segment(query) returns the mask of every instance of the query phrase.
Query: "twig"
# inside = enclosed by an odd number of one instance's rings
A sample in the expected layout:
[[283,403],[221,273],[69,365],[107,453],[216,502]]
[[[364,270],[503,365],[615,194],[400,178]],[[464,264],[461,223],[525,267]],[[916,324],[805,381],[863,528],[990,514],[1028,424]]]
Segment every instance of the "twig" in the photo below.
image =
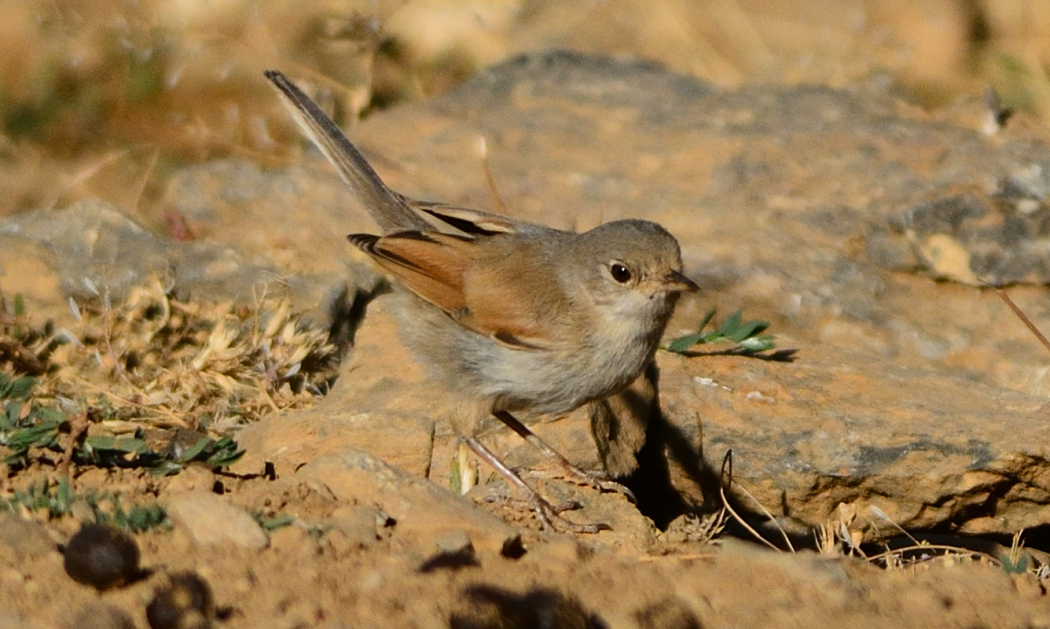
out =
[[481,162],[488,186],[497,210],[501,214],[508,215],[507,209],[501,198],[497,188],[495,180],[491,170],[488,158],[487,139],[483,136],[479,136],[479,150]]
[[69,420],[69,425],[70,429],[68,441],[64,450],[62,460],[58,467],[60,473],[68,479],[70,479],[70,468],[73,460],[74,452],[77,446],[82,443],[87,434],[89,422],[86,408],[82,412],[78,413]]
[[1050,352],[1050,342],[1012,300],[1004,291],[996,287],[992,287],[996,293],[1046,348]]
[[767,540],[745,521],[731,506],[725,492],[726,486],[732,483],[732,450],[728,450],[724,458],[720,475],[724,480],[727,476],[727,467],[728,469],[728,481],[720,483],[720,495],[722,499],[724,508],[731,514],[736,521],[740,524],[758,540],[774,550],[781,551],[779,548]]

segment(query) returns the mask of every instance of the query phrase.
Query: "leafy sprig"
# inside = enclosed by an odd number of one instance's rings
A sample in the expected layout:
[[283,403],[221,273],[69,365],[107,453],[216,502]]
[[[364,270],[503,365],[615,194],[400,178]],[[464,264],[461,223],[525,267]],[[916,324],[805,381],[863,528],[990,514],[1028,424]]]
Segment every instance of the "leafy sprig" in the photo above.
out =
[[740,352],[747,354],[755,354],[775,348],[775,336],[763,333],[770,327],[768,322],[760,320],[742,321],[742,310],[735,311],[715,330],[704,332],[704,328],[710,323],[716,313],[713,308],[705,314],[696,332],[672,340],[667,347],[668,351],[681,354],[686,352],[697,345],[727,342],[736,344]]

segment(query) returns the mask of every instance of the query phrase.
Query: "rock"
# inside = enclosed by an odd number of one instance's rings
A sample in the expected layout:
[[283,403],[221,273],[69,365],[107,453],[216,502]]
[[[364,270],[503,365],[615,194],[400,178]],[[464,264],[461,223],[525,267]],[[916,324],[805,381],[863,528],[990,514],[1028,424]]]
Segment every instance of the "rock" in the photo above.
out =
[[[781,346],[799,350],[790,364],[730,357],[659,357],[662,399],[672,426],[668,445],[678,463],[674,483],[697,500],[696,469],[716,477],[722,452],[733,448],[736,479],[747,483],[762,503],[806,528],[834,516],[843,502],[865,518],[872,504],[903,526],[952,526],[964,531],[1007,533],[1043,518],[1040,505],[1047,488],[1036,417],[1050,389],[1043,350],[996,297],[971,286],[975,281],[1039,283],[1010,289],[1022,308],[1037,314],[1049,279],[1040,257],[1050,194],[1050,147],[1020,125],[992,137],[918,111],[875,82],[838,90],[824,87],[757,85],[727,92],[647,63],[563,53],[525,55],[480,73],[461,87],[423,105],[398,108],[367,119],[352,134],[391,186],[407,195],[484,208],[492,195],[472,152],[479,135],[487,138],[488,156],[501,200],[520,218],[578,230],[628,215],[660,221],[681,240],[686,270],[705,290],[681,303],[668,336],[691,331],[708,307],[719,306],[718,322],[735,309],[770,322]],[[163,245],[101,204],[84,204],[67,214],[70,226],[49,227],[49,214],[29,214],[0,222],[0,238],[73,253],[48,260],[68,291],[89,268],[135,267],[199,257],[210,270],[232,257],[341,282],[312,284],[311,291],[364,286],[341,241],[345,233],[372,228],[326,163],[318,159],[265,173],[255,165],[231,160],[186,170],[170,187],[166,202],[186,215],[194,230],[234,249]],[[274,461],[282,475],[319,455],[341,456],[346,446],[359,447],[406,470],[444,482],[455,441],[444,421],[456,392],[436,390],[397,339],[390,316],[397,302],[386,295],[373,302],[333,394],[312,412],[274,417],[242,434],[249,453],[237,469],[258,472],[265,461]],[[594,467],[610,453],[594,447],[585,416],[537,424],[535,429],[582,467]],[[503,428],[483,435],[507,460],[535,464],[538,458]],[[629,470],[641,430],[610,465]],[[703,453],[695,423],[704,422]]]
[[[843,502],[857,518],[851,525],[871,535],[896,528],[871,506],[905,529],[952,529],[969,534],[1005,533],[1039,525],[1050,516],[1046,503],[1050,500],[1050,467],[1044,458],[1045,428],[1039,419],[1046,411],[1044,400],[927,370],[903,368],[888,361],[849,354],[830,347],[811,346],[792,362],[751,360],[737,357],[660,355],[664,403],[671,425],[670,451],[675,485],[689,492],[705,471],[681,462],[702,450],[706,473],[716,475],[725,452],[733,451],[733,477],[770,511],[814,527],[837,516]],[[745,507],[756,508],[750,500],[742,500]]]
[[474,506],[471,502],[444,489],[427,480],[408,474],[389,465],[369,454],[347,447],[342,452],[320,456],[303,466],[296,472],[296,476],[321,482],[341,499],[378,507],[395,520],[395,534],[406,540],[431,540],[452,532],[465,533],[481,553],[506,553],[521,546],[519,533],[500,519]]
[[168,512],[176,524],[186,530],[194,542],[198,546],[221,545],[231,545],[251,549],[263,549],[269,544],[267,535],[251,515],[230,503],[227,499],[206,491],[191,491],[176,495],[169,501]]
[[433,539],[433,543],[441,553],[457,553],[468,552],[473,553],[473,546],[469,536],[465,531],[459,530],[452,530],[440,534]]
[[[61,211],[38,211],[16,215],[0,221],[0,274],[5,292],[25,291],[37,304],[50,304],[49,315],[59,308],[68,314],[64,296],[90,294],[89,282],[99,291],[108,290],[116,300],[151,275],[171,275],[179,288],[195,295],[251,301],[260,287],[273,283],[277,273],[265,260],[246,258],[230,248],[214,242],[177,242],[150,233],[113,206],[102,201],[88,200]],[[284,277],[281,282],[299,309],[314,307],[323,302],[323,292],[329,287],[321,283],[312,286],[300,277]],[[40,282],[35,286],[24,286],[24,277]],[[48,269],[42,273],[41,264]]]
[[[488,138],[488,155],[502,199],[517,217],[579,230],[615,218],[640,217],[659,221],[681,240],[686,269],[705,291],[685,302],[669,331],[691,328],[707,308],[717,305],[723,314],[742,307],[802,341],[828,343],[851,350],[859,345],[909,366],[927,366],[932,362],[963,375],[1033,392],[1050,390],[1050,382],[1037,376],[1045,360],[1042,349],[996,300],[973,290],[929,282],[930,277],[999,282],[1050,280],[1032,253],[1042,246],[1039,222],[1050,206],[1044,202],[1050,149],[1025,135],[988,138],[978,131],[935,120],[901,103],[889,90],[863,85],[848,90],[762,85],[725,92],[650,64],[563,53],[527,55],[483,71],[459,88],[433,101],[427,109],[405,108],[362,124],[353,136],[366,146],[384,146],[398,168],[379,167],[393,188],[415,196],[481,207],[490,206],[490,195],[469,151],[479,135]],[[1018,291],[1035,302],[1027,310],[1035,312],[1038,291]],[[418,137],[397,143],[406,128]]]
[[127,585],[143,575],[139,566],[140,552],[136,541],[130,535],[114,527],[92,524],[84,524],[77,533],[73,535],[63,549],[65,571],[75,581],[94,587],[100,591]]
[[333,393],[312,409],[271,415],[237,433],[238,446],[247,451],[230,469],[236,473],[261,473],[267,463],[272,463],[278,475],[293,473],[298,467],[320,456],[337,453],[348,447],[364,450],[389,463],[419,476],[425,476],[431,464],[433,423],[425,418],[404,413],[376,413],[365,411],[359,406],[343,404],[338,393]]
[[170,583],[158,589],[146,609],[147,618],[151,629],[182,629],[190,627],[204,629],[212,626],[211,622],[216,612],[213,593],[210,586],[202,577],[192,572],[183,572],[170,575]]
[[397,523],[389,515],[375,508],[361,505],[346,505],[335,510],[325,523],[333,529],[344,535],[345,544],[362,548],[373,545],[380,538],[379,530],[391,527]]
[[185,168],[173,176],[166,191],[164,203],[184,216],[194,233],[202,240],[229,245],[245,255],[262,257],[276,265],[281,272],[299,275],[345,275],[350,267],[351,247],[345,236],[352,231],[365,231],[371,227],[363,212],[356,216],[350,209],[350,194],[343,184],[321,165],[316,163],[265,172],[258,164],[242,160],[228,159]]

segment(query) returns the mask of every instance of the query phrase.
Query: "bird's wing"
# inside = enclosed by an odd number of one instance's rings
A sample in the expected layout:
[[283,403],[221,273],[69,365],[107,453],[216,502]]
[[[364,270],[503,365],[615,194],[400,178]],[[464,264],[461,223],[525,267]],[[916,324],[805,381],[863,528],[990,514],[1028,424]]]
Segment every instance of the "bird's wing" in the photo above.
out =
[[520,231],[522,226],[530,224],[513,219],[505,215],[452,205],[447,203],[419,201],[412,200],[408,202],[413,209],[427,214],[464,233],[481,236],[516,233]]
[[412,292],[442,310],[461,325],[509,347],[526,350],[556,349],[563,345],[555,333],[560,327],[540,324],[540,318],[549,321],[557,304],[544,303],[530,287],[549,284],[553,278],[545,277],[551,272],[542,264],[534,264],[519,268],[512,256],[501,255],[505,251],[522,251],[520,246],[495,247],[484,250],[486,239],[435,232],[404,231],[381,236],[354,234],[349,239]]

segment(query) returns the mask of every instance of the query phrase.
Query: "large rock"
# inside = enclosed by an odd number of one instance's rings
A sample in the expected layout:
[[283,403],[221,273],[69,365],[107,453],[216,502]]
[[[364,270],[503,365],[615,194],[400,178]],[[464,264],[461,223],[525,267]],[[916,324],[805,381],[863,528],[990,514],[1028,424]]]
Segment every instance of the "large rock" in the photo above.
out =
[[[66,296],[108,292],[116,300],[151,276],[169,277],[181,290],[199,298],[214,299],[232,298],[248,302],[268,285],[275,285],[280,275],[269,262],[258,257],[247,257],[233,248],[211,241],[178,242],[148,231],[111,204],[97,200],[88,200],[61,211],[37,211],[13,216],[0,222],[0,287],[6,293],[23,295],[33,316],[67,317]],[[324,282],[294,276],[281,278],[280,285],[302,309],[318,306],[324,300]]]
[[[703,472],[690,463],[690,449],[702,447],[706,465],[717,469],[727,451],[732,450],[733,476],[769,510],[808,525],[842,520],[844,512],[852,515],[844,523],[869,534],[898,534],[893,523],[910,530],[935,529],[970,534],[1001,533],[1040,526],[1050,518],[1050,473],[1044,400],[934,371],[899,367],[887,361],[815,345],[791,363],[718,356],[661,356],[663,400],[672,426],[670,441],[676,485],[692,493]],[[744,498],[741,504],[757,512],[755,504]]]

